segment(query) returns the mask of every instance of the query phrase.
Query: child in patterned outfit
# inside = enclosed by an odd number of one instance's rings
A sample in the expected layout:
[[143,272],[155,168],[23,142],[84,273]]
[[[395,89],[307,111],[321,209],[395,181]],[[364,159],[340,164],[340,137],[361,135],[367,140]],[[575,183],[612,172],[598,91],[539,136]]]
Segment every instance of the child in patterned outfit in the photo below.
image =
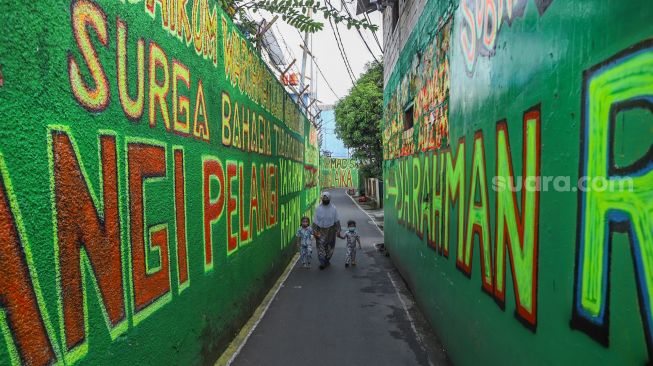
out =
[[349,265],[356,266],[356,244],[358,244],[358,248],[361,249],[360,237],[356,230],[356,222],[351,219],[348,223],[348,228],[347,232],[343,235],[339,234],[338,236],[342,239],[346,239],[346,252],[345,267],[349,267]]
[[301,226],[298,230],[296,235],[298,243],[302,268],[310,269],[311,263],[310,265],[312,253],[311,239],[314,234],[313,228],[309,226],[310,224],[308,216],[301,219]]

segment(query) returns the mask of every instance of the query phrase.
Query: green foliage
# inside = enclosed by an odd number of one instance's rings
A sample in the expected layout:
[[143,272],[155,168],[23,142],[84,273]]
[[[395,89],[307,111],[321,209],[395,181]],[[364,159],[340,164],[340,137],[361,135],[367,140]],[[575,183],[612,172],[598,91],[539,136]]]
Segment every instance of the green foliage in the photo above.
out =
[[348,148],[353,150],[352,157],[359,162],[361,171],[364,177],[371,177],[382,178],[382,140],[381,127],[383,111],[383,66],[381,62],[372,62],[367,64],[366,70],[359,78],[354,86],[346,97],[338,102],[335,107],[336,127],[336,134]]
[[256,24],[247,18],[245,10],[249,9],[255,12],[262,10],[281,16],[284,21],[301,31],[307,31],[313,33],[323,29],[324,23],[309,16],[309,9],[314,14],[320,14],[326,19],[332,19],[337,23],[343,22],[349,28],[359,28],[369,29],[374,31],[378,30],[378,26],[371,23],[365,19],[357,19],[333,7],[328,1],[324,3],[312,0],[220,0],[221,5],[232,17],[236,23],[240,25],[241,29],[246,34],[256,34]]

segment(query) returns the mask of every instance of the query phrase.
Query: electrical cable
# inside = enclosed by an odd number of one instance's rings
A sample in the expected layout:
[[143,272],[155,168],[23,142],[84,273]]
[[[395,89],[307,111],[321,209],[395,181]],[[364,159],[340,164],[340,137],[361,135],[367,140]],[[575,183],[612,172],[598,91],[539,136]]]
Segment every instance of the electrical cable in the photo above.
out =
[[[374,60],[378,63],[379,61],[376,57],[376,56],[371,49],[364,37],[362,33],[358,27],[354,27],[359,35],[365,46],[369,52],[372,56]],[[354,18],[353,17],[344,1],[345,0],[341,0],[341,4],[342,4],[347,14],[350,18]],[[327,0],[327,2],[331,7],[331,5]]]
[[[285,48],[289,55],[294,59],[296,59],[296,57],[292,51],[289,47],[283,35],[283,34],[277,24],[275,24],[275,29],[276,27],[277,31],[281,38]],[[294,63],[292,67],[298,72],[299,72],[299,67],[298,69],[297,63]]]
[[[353,87],[355,88],[356,81],[355,83],[356,78],[350,63],[346,55],[344,44],[341,37],[337,23],[332,22],[332,19],[329,17],[328,19],[337,44],[343,60],[352,82]],[[336,10],[334,6],[328,1],[325,2],[329,5],[333,10]]]
[[[380,42],[378,37],[375,31],[370,29],[370,33],[371,32],[376,43],[383,55],[384,52],[384,49]],[[367,12],[363,12],[364,16],[368,22],[369,23],[371,24],[371,20]],[[359,0],[357,1],[362,1],[360,0]]]
[[[292,85],[288,85],[288,88],[294,93],[298,95],[296,103],[299,107],[300,104],[307,112],[307,116],[313,125],[316,126],[316,122],[311,119],[311,115],[308,111],[308,104],[304,103],[303,98],[299,98],[299,91],[295,89]],[[270,60],[268,64],[272,69],[277,71],[281,75],[283,71],[275,63]],[[279,32],[285,47],[288,52],[294,57],[294,55],[288,46],[283,35]],[[334,96],[339,97],[335,93],[334,91]],[[293,65],[297,70],[297,65]],[[277,28],[278,30],[278,25]],[[317,67],[317,62],[316,65]]]
[[333,21],[329,17],[329,21],[335,39],[338,46],[339,51],[344,63],[351,81],[354,88],[356,87],[355,77],[343,48],[344,48],[344,45],[341,45],[341,40],[339,37],[339,32],[337,29],[337,23],[334,27]]
[[[315,66],[325,82],[327,86],[333,95],[339,100],[341,99],[334,90],[328,81],[326,77],[322,71],[316,59],[311,54],[311,58],[313,61]],[[287,52],[295,59],[296,59],[294,54],[288,45],[288,44],[279,27],[275,23],[275,26]],[[299,69],[296,63],[292,66],[299,74]],[[298,33],[302,41],[303,43],[303,38],[301,38],[301,33]],[[316,89],[316,96],[317,94],[317,87]],[[316,82],[317,85],[317,79]]]

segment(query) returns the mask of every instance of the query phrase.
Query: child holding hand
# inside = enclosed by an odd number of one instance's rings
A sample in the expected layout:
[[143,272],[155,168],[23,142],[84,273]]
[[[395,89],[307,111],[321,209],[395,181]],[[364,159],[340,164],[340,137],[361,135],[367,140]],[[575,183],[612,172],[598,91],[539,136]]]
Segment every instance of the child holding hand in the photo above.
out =
[[302,264],[301,268],[310,269],[311,265],[312,248],[311,244],[312,240],[311,241],[312,236],[319,236],[319,234],[314,232],[312,227],[310,227],[310,222],[308,217],[303,217],[301,220],[301,225],[297,232],[296,236],[299,249],[300,253],[300,259]]
[[356,230],[356,222],[353,220],[348,220],[348,229],[344,235],[338,232],[338,236],[342,239],[346,239],[346,252],[345,267],[349,267],[349,265],[356,266],[356,244],[358,244],[358,248],[361,249],[360,237]]

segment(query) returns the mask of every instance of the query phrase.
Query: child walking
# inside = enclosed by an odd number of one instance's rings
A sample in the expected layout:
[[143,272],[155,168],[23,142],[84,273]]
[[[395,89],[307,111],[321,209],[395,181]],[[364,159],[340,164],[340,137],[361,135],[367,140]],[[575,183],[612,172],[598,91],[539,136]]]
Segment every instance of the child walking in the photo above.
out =
[[300,253],[300,259],[302,264],[301,268],[309,269],[311,266],[311,260],[312,252],[311,239],[314,234],[313,228],[309,226],[310,222],[308,217],[302,217],[301,221],[301,225],[296,234],[297,239]]
[[346,239],[346,252],[345,267],[349,267],[349,265],[356,266],[356,244],[358,244],[358,248],[361,249],[360,237],[356,230],[356,222],[353,220],[348,220],[348,229],[343,236],[339,232],[339,237],[342,239]]

